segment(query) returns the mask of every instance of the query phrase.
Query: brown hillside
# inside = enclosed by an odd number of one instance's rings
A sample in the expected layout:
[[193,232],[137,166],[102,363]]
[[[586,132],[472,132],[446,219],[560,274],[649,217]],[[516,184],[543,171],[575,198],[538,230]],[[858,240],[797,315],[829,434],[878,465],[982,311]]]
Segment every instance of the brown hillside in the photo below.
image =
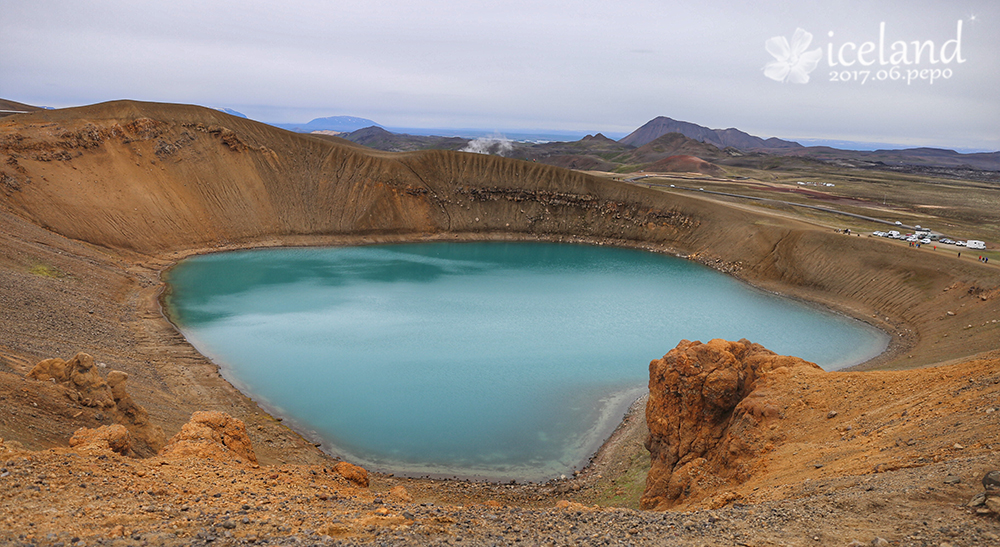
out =
[[585,171],[612,171],[617,165],[597,157],[588,155],[555,155],[543,158],[540,161],[545,164],[563,168]]
[[[19,215],[66,236],[104,246],[150,252],[208,246],[274,236],[427,233],[443,231],[483,232],[510,227],[512,232],[571,234],[576,228],[544,210],[551,206],[587,211],[579,220],[588,225],[581,235],[617,236],[625,229],[635,239],[650,220],[664,224],[673,215],[637,204],[655,193],[606,183],[591,177],[535,163],[506,160],[492,156],[435,151],[395,155],[340,145],[334,141],[287,132],[248,120],[235,120],[203,108],[117,102],[90,107],[40,113],[1,125],[0,153],[10,158],[2,169],[7,205]],[[626,228],[605,222],[600,210],[604,205],[628,209]],[[591,195],[597,190],[613,203],[604,203]]]
[[31,112],[41,110],[41,107],[34,106],[5,99],[0,99],[0,118],[12,115],[18,112]]

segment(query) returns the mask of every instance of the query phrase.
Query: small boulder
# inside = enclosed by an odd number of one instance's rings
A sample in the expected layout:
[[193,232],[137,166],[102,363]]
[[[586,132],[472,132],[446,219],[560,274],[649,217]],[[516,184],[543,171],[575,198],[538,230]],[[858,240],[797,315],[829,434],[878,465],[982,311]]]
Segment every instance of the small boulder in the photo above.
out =
[[986,496],[984,492],[980,492],[975,496],[967,503],[967,507],[979,507],[984,505],[986,500]]
[[406,503],[412,503],[413,499],[409,493],[404,486],[400,485],[389,490],[389,495],[395,500],[399,502]]
[[581,503],[567,500],[560,500],[556,502],[555,508],[562,509],[572,511],[589,511],[593,509]]
[[103,426],[93,429],[84,427],[77,430],[69,442],[70,447],[108,449],[122,455],[130,455],[132,451],[131,447],[132,441],[129,431],[123,426],[119,424],[115,424],[108,426]]
[[983,487],[988,490],[992,488],[995,489],[1000,489],[1000,470],[992,470],[985,475],[982,480]]
[[66,362],[62,359],[58,358],[44,359],[38,363],[28,372],[27,377],[33,379],[44,381],[55,380],[57,383],[66,381],[69,377],[66,373]]
[[196,411],[178,433],[167,442],[160,455],[167,458],[178,459],[189,457],[212,459],[217,461],[239,463],[235,461],[257,464],[257,460],[244,424],[241,420],[219,411]]
[[364,468],[345,462],[338,462],[334,467],[335,471],[349,481],[361,487],[368,487],[369,485],[368,473]]
[[1000,515],[1000,498],[996,497],[987,497],[985,501],[985,506],[995,515]]

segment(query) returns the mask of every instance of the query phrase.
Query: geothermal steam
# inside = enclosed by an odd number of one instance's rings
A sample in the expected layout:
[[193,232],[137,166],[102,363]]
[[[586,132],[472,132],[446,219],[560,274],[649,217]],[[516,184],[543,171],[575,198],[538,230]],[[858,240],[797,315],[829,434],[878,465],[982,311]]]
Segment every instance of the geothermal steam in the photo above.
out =
[[469,142],[461,151],[483,154],[489,154],[505,156],[513,150],[512,141],[501,135],[496,135],[488,137],[479,137]]

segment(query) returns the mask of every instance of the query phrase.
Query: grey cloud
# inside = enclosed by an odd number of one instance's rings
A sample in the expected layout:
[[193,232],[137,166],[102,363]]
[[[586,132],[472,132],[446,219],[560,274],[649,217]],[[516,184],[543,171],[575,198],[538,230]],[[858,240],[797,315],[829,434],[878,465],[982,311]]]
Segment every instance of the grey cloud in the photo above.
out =
[[[480,2],[447,0],[299,2],[280,5],[261,1],[140,3],[115,0],[90,2],[5,1],[0,38],[0,96],[30,103],[64,106],[124,98],[230,106],[265,121],[305,121],[313,117],[340,114],[360,115],[391,126],[569,129],[625,132],[660,114],[715,127],[736,126],[765,136],[843,138],[956,147],[999,148],[1000,102],[994,99],[1000,80],[998,71],[1000,6],[981,0],[958,7],[942,2],[771,2],[754,6],[711,0],[696,3],[653,1]],[[944,41],[954,36],[956,20],[964,19],[962,48],[968,62],[952,65],[951,79],[898,85],[829,81],[832,68],[821,62],[805,85],[775,83],[763,76],[763,66],[772,59],[763,44],[771,36],[790,36],[799,26],[814,34],[812,48],[878,39],[879,22],[885,22],[892,39]]]

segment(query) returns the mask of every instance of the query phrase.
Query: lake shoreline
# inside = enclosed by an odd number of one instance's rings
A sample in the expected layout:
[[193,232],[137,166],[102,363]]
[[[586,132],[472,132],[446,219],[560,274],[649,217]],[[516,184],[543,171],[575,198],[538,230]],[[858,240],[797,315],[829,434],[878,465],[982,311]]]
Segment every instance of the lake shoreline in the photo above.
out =
[[[444,242],[521,242],[578,244],[602,247],[606,246],[657,253],[693,261],[734,277],[752,288],[804,304],[809,307],[849,317],[875,327],[869,319],[852,315],[849,308],[838,309],[797,296],[756,285],[715,262],[678,252],[672,247],[641,242],[579,236],[547,236],[501,233],[468,233],[464,234],[413,234],[405,235],[297,237],[289,241],[279,240],[186,250],[169,254],[169,262],[159,265],[157,277],[161,287],[155,299],[161,316],[180,336],[180,332],[165,312],[166,284],[163,276],[180,261],[188,257],[227,252],[264,249],[327,248]],[[598,444],[594,451],[581,460],[582,467],[565,479],[552,479],[545,481],[520,481],[520,486],[529,489],[563,483],[562,490],[572,491],[591,488],[603,477],[596,469],[612,467],[617,460],[635,458],[635,446],[627,448],[613,442],[620,429],[633,433],[638,429],[645,430],[645,424],[637,425],[637,416],[645,410],[634,406],[648,395],[642,395],[621,407],[626,410],[607,438]],[[353,462],[349,453],[337,450],[312,429],[294,419],[283,415],[279,407],[264,400],[254,399],[253,391],[226,372],[225,368],[206,355],[207,360],[217,367],[221,376],[241,393],[300,437],[306,444],[316,447],[324,457]],[[372,470],[391,484],[400,479],[437,482],[475,483],[487,487],[501,485],[506,481],[492,481],[474,477],[459,477],[449,473],[411,473]],[[851,370],[868,366],[907,350],[907,338],[890,335],[885,351],[868,361],[840,370]],[[661,357],[661,355],[650,356],[650,360]]]

